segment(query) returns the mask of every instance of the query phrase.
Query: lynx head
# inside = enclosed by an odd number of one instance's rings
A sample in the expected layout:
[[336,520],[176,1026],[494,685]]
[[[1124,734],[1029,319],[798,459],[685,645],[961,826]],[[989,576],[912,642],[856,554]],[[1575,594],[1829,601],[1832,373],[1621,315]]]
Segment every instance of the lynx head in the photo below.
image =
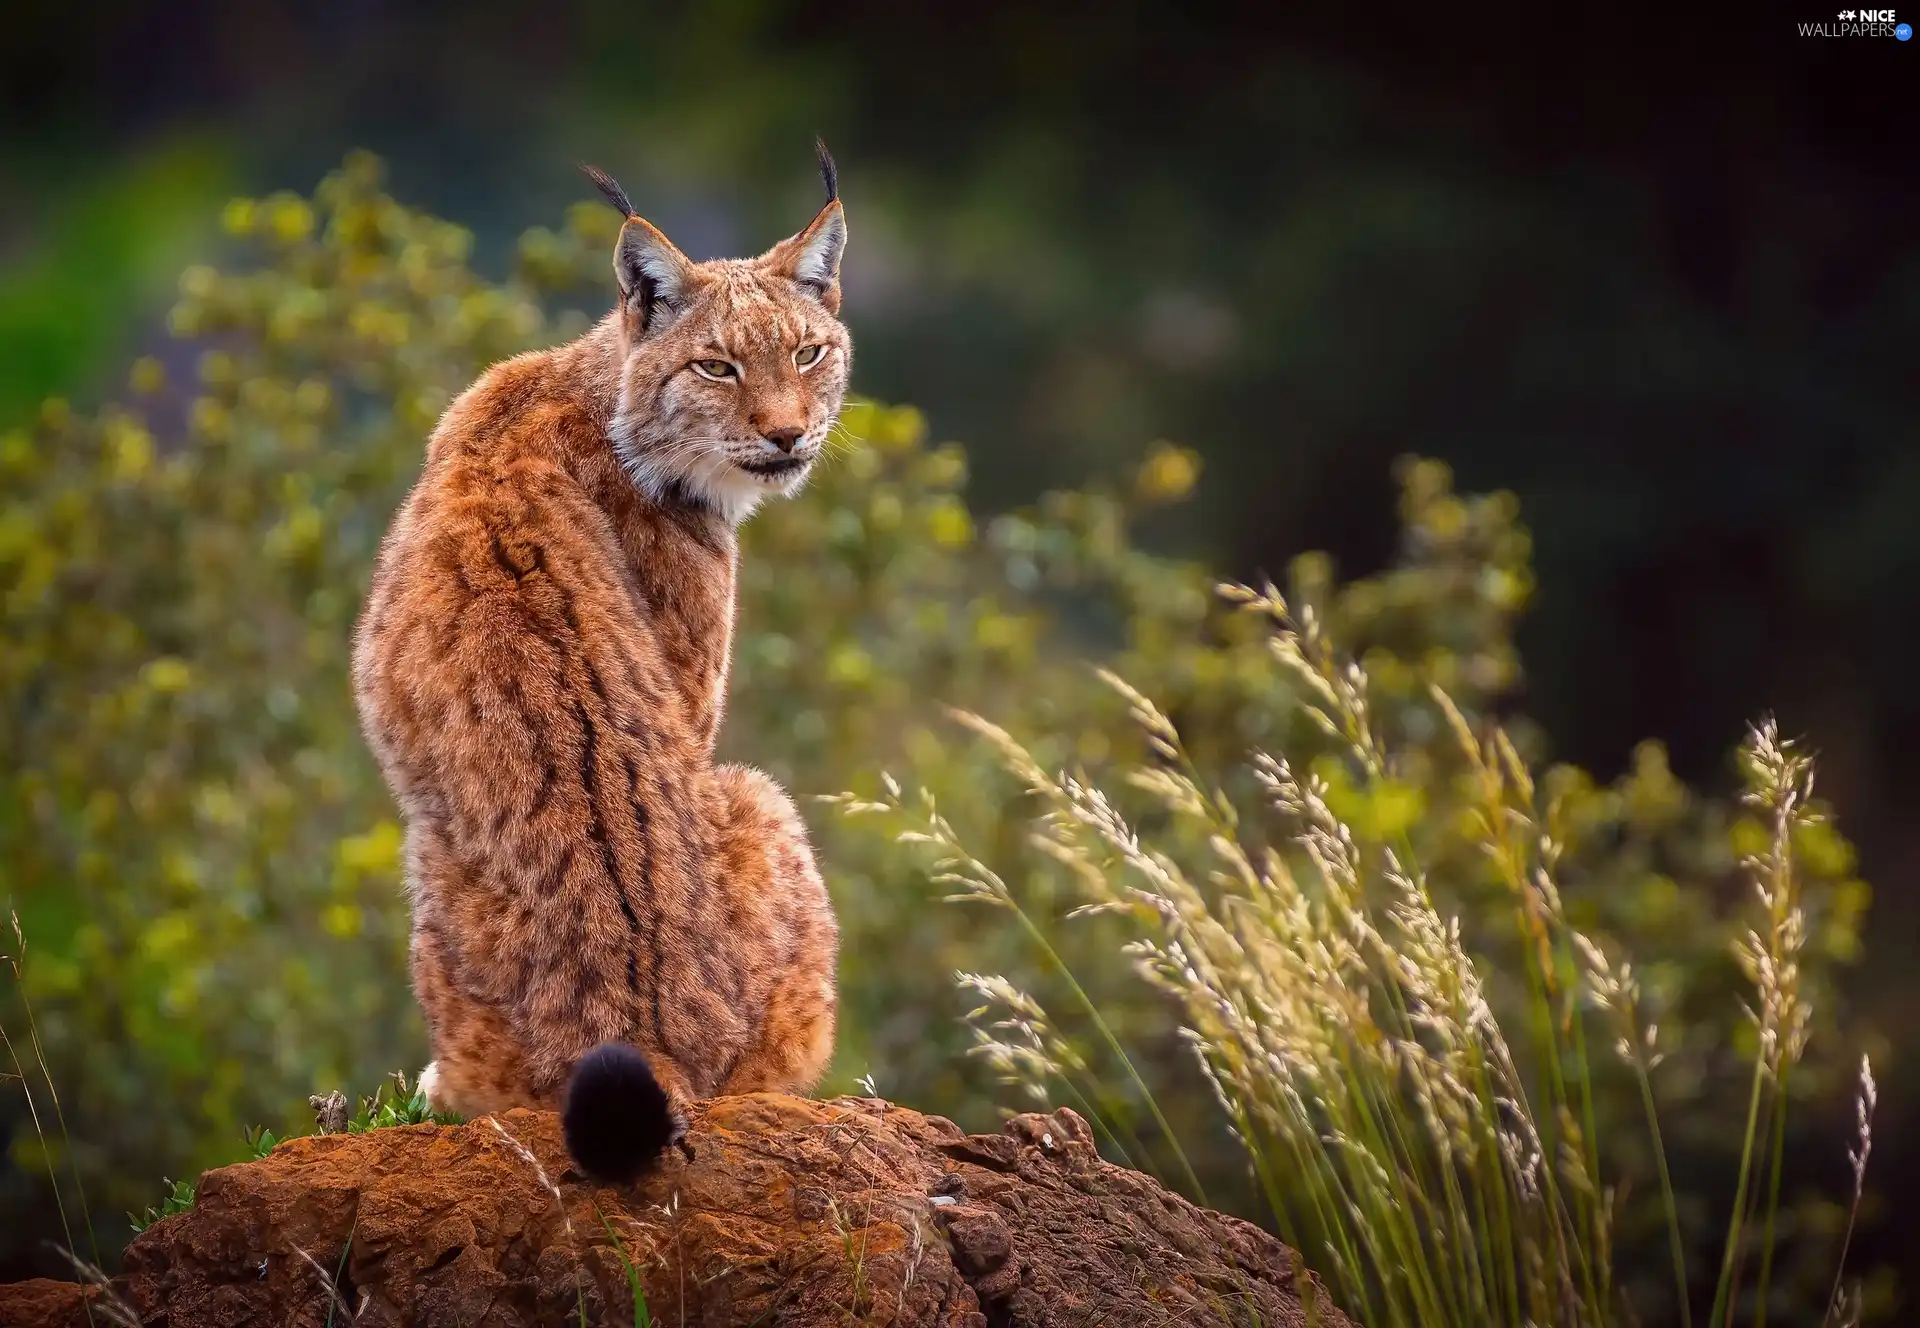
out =
[[702,504],[738,524],[767,496],[791,494],[804,483],[840,410],[850,368],[851,338],[836,316],[840,306],[839,268],[847,233],[834,165],[823,144],[817,147],[828,201],[806,228],[754,259],[693,262],[633,209],[624,191],[601,171],[583,168],[626,219],[615,248],[622,355],[619,397],[611,431],[613,445],[634,482],[657,500]]

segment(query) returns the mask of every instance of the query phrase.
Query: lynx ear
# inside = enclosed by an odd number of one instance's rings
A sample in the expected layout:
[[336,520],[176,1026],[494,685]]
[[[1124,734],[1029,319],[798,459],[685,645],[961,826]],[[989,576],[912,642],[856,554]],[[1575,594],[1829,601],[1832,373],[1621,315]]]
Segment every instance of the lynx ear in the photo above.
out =
[[837,315],[840,305],[839,271],[847,236],[844,210],[838,196],[836,167],[824,144],[815,141],[822,178],[829,200],[805,230],[774,247],[762,260],[775,271],[788,277]]
[[660,327],[684,306],[694,265],[658,230],[636,213],[627,193],[609,174],[590,164],[580,163],[580,168],[612,206],[626,219],[615,246],[614,270],[622,295],[623,314],[630,335],[637,337]]
[[631,334],[637,337],[659,329],[684,309],[693,275],[693,264],[656,228],[637,215],[630,215],[622,228],[615,249],[614,270],[623,297],[623,311]]

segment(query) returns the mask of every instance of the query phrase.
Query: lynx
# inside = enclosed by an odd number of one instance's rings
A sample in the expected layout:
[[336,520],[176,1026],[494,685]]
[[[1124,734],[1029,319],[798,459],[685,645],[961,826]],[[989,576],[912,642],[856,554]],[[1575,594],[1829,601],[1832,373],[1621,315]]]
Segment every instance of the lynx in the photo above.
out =
[[422,474],[386,533],[354,642],[354,688],[365,733],[405,817],[411,978],[429,1028],[432,1059],[421,1080],[434,1107],[474,1115],[519,1106],[559,1108],[574,1162],[597,1180],[631,1180],[684,1135],[683,1103],[720,1092],[806,1091],[822,1072],[833,1048],[837,930],[800,815],[765,773],[713,759],[727,692],[739,526],[764,499],[797,491],[818,459],[848,384],[851,340],[837,317],[846,225],[831,157],[819,148],[827,201],[808,227],[755,259],[693,262],[639,215],[611,177],[584,167],[624,219],[613,254],[619,305],[577,341],[494,365],[450,406],[431,437]]

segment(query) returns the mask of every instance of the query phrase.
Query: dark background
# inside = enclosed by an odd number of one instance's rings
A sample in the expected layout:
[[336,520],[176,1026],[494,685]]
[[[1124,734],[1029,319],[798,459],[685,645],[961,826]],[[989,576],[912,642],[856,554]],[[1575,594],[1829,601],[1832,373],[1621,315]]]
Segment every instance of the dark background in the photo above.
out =
[[[1467,489],[1512,487],[1535,534],[1541,594],[1522,636],[1527,708],[1556,739],[1555,755],[1611,775],[1642,736],[1663,737],[1682,777],[1721,788],[1742,722],[1770,708],[1811,743],[1877,896],[1854,1008],[1900,1046],[1919,1009],[1919,700],[1907,641],[1920,610],[1920,180],[1913,168],[1920,43],[1798,36],[1795,24],[1833,18],[1826,1],[1709,14],[1691,6],[1486,14],[1270,7],[1259,19],[1125,3],[1070,8],[783,4],[274,5],[180,1],[15,7],[0,50],[0,426],[24,417],[46,393],[96,397],[160,331],[171,278],[187,258],[216,251],[218,207],[230,193],[308,188],[352,146],[384,155],[396,194],[474,229],[480,266],[503,269],[514,237],[585,194],[571,165],[588,157],[620,176],[645,212],[696,255],[764,248],[811,205],[808,140],[818,130],[838,154],[853,236],[846,282],[862,392],[924,407],[936,433],[971,445],[975,503],[990,511],[1133,459],[1160,437],[1198,448],[1208,466],[1196,504],[1152,532],[1156,541],[1246,575],[1318,546],[1358,573],[1385,559],[1394,530],[1390,461],[1408,450],[1449,460]],[[1920,1179],[1910,1065],[1886,1069],[1875,1169],[1887,1194]],[[1895,1217],[1860,1255],[1920,1267],[1920,1234]]]

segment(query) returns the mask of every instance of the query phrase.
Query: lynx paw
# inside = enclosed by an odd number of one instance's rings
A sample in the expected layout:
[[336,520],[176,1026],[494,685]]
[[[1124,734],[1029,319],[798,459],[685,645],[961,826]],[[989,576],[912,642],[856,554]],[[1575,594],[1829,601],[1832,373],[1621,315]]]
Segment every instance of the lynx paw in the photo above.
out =
[[430,1062],[420,1073],[416,1085],[416,1091],[424,1096],[430,1108],[437,1112],[447,1110],[446,1105],[439,1096],[440,1078],[437,1062]]

